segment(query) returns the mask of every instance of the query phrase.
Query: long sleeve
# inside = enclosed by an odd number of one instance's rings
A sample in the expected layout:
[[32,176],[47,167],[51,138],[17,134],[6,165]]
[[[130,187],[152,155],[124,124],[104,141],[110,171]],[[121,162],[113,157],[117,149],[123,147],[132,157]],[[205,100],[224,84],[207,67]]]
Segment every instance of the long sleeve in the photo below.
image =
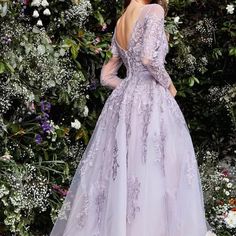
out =
[[154,4],[148,13],[145,23],[145,27],[143,44],[141,52],[141,60],[143,64],[149,71],[152,75],[163,87],[168,88],[171,82],[171,79],[164,66],[165,55],[163,51],[163,47],[160,46],[163,41],[163,37],[165,37],[164,24],[164,10],[159,4]]
[[115,89],[120,83],[122,80],[117,76],[119,68],[120,68],[123,62],[119,55],[119,52],[117,46],[115,42],[115,35],[113,34],[111,45],[111,51],[113,55],[109,60],[108,62],[103,64],[101,71],[100,78],[100,84],[111,89]]

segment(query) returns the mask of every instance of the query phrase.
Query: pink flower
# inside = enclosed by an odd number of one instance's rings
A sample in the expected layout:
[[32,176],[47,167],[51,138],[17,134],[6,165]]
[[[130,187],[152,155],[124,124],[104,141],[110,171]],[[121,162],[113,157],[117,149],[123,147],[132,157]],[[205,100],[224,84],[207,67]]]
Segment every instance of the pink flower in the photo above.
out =
[[24,2],[24,5],[27,5],[25,6],[29,5],[30,0],[24,0],[23,4]]
[[228,170],[226,169],[225,168],[222,172],[222,173],[224,176],[228,176],[229,174]]
[[52,185],[52,189],[59,193],[60,195],[64,197],[65,196],[67,195],[68,191],[69,190],[65,189],[58,185],[54,184]]
[[95,54],[99,54],[102,50],[101,48],[96,48],[95,50]]
[[105,31],[107,28],[107,24],[105,23],[103,23],[102,27],[102,31]]
[[95,40],[95,45],[101,41],[100,38],[101,37],[96,37]]

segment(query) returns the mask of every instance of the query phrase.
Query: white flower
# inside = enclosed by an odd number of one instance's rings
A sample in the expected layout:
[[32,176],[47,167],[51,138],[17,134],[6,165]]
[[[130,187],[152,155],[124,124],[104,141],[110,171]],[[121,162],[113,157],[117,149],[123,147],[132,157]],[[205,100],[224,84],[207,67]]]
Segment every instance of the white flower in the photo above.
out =
[[226,178],[223,178],[224,181],[229,182],[229,179],[225,177]]
[[42,0],[41,4],[44,8],[45,7],[49,6],[49,4],[47,0]]
[[38,18],[39,16],[39,12],[36,10],[35,9],[32,16],[35,18]]
[[42,20],[40,18],[37,22],[37,26],[43,26]]
[[177,15],[174,19],[174,23],[179,24],[177,23],[181,23],[179,22],[180,18],[179,15],[178,17]]
[[47,7],[43,12],[44,15],[51,15],[51,13],[49,9]]
[[41,0],[33,0],[31,4],[31,6],[34,6],[39,7],[41,3]]
[[54,129],[59,129],[61,128],[57,125],[54,125]]
[[229,188],[230,188],[234,185],[232,183],[228,183],[227,186]]
[[83,114],[86,118],[88,116],[88,112],[89,110],[87,106],[86,107],[85,105]]
[[220,190],[220,187],[216,186],[218,187],[215,187],[216,192],[217,191]]
[[228,14],[233,14],[234,12],[234,5],[232,4],[228,4],[226,8]]
[[225,191],[225,195],[228,196],[230,195],[229,191]]
[[231,228],[236,228],[236,211],[229,211],[225,219],[225,221],[228,227]]
[[4,155],[0,157],[1,160],[6,161],[10,160],[14,157],[13,156],[12,157],[8,151],[6,151]]
[[75,119],[75,121],[73,122],[71,122],[71,127],[76,129],[80,129],[81,125],[82,124],[78,121],[80,120]]

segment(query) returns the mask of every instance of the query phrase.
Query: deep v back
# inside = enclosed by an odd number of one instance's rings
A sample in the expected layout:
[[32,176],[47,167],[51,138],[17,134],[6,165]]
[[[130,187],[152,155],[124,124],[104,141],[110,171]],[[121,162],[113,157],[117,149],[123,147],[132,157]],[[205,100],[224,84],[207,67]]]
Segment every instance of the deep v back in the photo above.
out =
[[[164,67],[165,57],[168,51],[168,44],[166,36],[165,38],[164,25],[164,10],[162,6],[158,4],[146,4],[139,11],[135,18],[134,23],[130,29],[130,35],[127,41],[127,49],[122,47],[116,37],[119,32],[117,26],[116,26],[112,37],[111,46],[112,57],[106,65],[104,65],[101,74],[101,78],[102,84],[109,84],[114,88],[120,81],[120,79],[116,80],[117,79],[111,80],[107,78],[110,76],[104,76],[107,74],[114,76],[114,72],[121,66],[122,62],[126,68],[126,79],[123,81],[128,81],[128,78],[136,81],[142,80],[142,84],[149,83],[153,80],[146,80],[144,83],[143,76],[158,77],[157,80],[163,81],[165,88],[170,82],[169,77]],[[122,33],[117,36],[123,36]],[[114,80],[114,84],[111,84]]]
[[118,21],[115,27],[114,34],[114,38],[116,43],[119,48],[125,52],[129,51],[130,44],[132,40],[132,38],[134,34],[134,32],[138,24],[141,19],[143,14],[144,14],[144,9],[150,4],[145,4],[147,5],[142,6],[138,15],[136,19],[133,24],[132,29],[131,28],[129,39],[127,41],[126,49],[124,49],[118,41],[117,38],[117,27]]

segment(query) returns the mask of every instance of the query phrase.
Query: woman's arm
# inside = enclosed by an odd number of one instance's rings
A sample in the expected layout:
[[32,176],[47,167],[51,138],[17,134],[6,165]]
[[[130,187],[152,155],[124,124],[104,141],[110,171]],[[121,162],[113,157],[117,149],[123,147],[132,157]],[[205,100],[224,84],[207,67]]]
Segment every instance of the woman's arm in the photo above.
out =
[[103,64],[103,66],[101,70],[100,79],[100,84],[111,89],[114,89],[119,85],[122,80],[117,76],[119,68],[120,68],[123,62],[119,54],[119,50],[115,42],[115,35],[113,34],[111,46],[111,51],[113,55],[112,58],[110,58],[108,62]]
[[164,29],[164,9],[158,4],[153,4],[148,14],[145,24],[145,30],[144,34],[143,47],[141,53],[141,59],[143,64],[149,71],[153,76],[164,88],[168,88],[172,83],[171,79],[164,66],[163,57],[162,53],[159,49],[164,36],[166,37]]

